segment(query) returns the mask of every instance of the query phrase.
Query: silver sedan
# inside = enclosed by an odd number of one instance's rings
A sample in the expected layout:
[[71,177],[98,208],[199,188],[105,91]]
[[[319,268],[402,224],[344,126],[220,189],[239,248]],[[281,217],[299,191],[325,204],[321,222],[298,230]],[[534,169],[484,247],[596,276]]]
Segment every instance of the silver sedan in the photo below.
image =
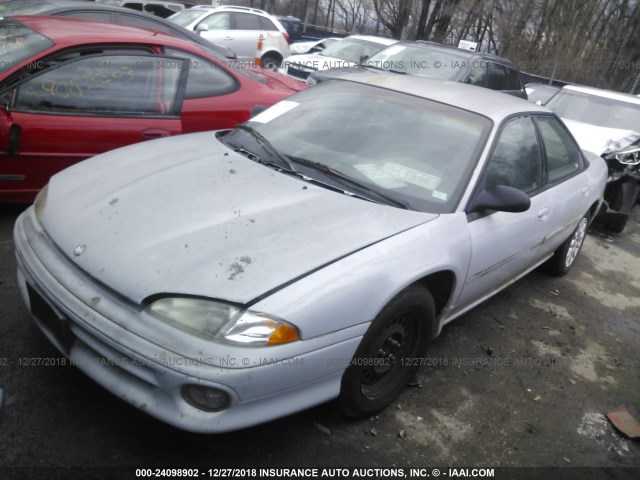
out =
[[19,283],[23,298],[41,330],[77,367],[108,390],[147,413],[179,428],[200,432],[221,432],[251,426],[334,399],[340,411],[350,417],[365,417],[388,406],[415,374],[430,341],[449,322],[540,265],[560,276],[574,265],[589,223],[601,204],[607,173],[603,159],[581,151],[561,121],[549,110],[513,97],[467,85],[423,78],[365,73],[312,87],[266,110],[235,130],[193,134],[141,143],[92,158],[55,175],[32,207],[20,216],[15,227]]

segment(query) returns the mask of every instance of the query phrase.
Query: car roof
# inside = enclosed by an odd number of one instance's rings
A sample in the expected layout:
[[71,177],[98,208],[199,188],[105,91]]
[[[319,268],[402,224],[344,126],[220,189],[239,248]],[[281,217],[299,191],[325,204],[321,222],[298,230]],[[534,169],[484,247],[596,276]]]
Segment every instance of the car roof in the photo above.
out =
[[102,22],[78,18],[61,17],[41,15],[18,15],[11,18],[46,36],[57,44],[77,43],[123,42],[160,43],[172,46],[182,46],[187,45],[196,47],[193,43],[164,33],[125,25]]
[[553,114],[550,110],[514,96],[484,88],[461,83],[425,77],[376,72],[359,71],[348,74],[335,81],[349,81],[384,88],[451,105],[466,110],[478,113],[491,119],[498,123],[510,115],[527,112]]
[[[41,3],[44,3],[50,7],[46,10],[42,11],[37,15],[57,15],[70,12],[81,11],[93,11],[119,13],[130,16],[141,17],[153,22],[160,24],[195,43],[213,50],[219,54],[228,58],[235,58],[235,53],[226,47],[210,42],[203,37],[166,19],[145,12],[108,4],[90,2],[85,0],[45,0]],[[136,25],[137,28],[146,28],[146,26]],[[116,24],[111,22],[103,22],[105,23]]]
[[352,39],[368,41],[385,45],[389,46],[395,44],[399,42],[398,40],[382,37],[370,35],[352,35],[344,38],[345,39]]
[[597,96],[604,98],[640,105],[640,98],[634,95],[591,87],[572,85],[563,86],[563,90],[573,91],[586,94]]

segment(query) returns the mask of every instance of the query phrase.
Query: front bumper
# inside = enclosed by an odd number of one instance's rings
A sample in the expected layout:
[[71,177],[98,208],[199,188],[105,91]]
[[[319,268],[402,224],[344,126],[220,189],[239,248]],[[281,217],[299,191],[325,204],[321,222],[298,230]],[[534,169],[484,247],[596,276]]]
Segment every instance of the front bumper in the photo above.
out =
[[[50,341],[82,371],[109,391],[132,405],[169,424],[185,430],[204,433],[216,433],[248,427],[302,410],[337,397],[343,372],[361,340],[362,329],[350,329],[277,347],[250,348],[208,343],[209,351],[202,348],[203,344],[178,331],[163,330],[160,325],[152,330],[141,319],[142,307],[129,301],[83,272],[53,244],[36,219],[32,206],[18,218],[14,232],[18,270],[18,281],[21,293],[37,324]],[[228,407],[220,412],[206,412],[187,403],[182,396],[182,387],[189,384],[208,386],[225,391],[230,399]]]

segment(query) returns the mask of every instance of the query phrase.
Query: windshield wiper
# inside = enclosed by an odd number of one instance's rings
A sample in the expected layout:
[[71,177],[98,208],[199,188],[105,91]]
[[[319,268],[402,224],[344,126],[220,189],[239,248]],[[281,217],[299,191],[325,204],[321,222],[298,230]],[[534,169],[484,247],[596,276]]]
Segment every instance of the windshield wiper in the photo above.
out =
[[[407,209],[409,209],[409,205],[406,203],[389,196],[371,188],[341,172],[325,164],[296,157],[292,157],[293,161],[320,171],[340,180],[344,183],[350,184],[359,190],[375,197],[387,204]],[[367,198],[370,200],[375,201],[373,198]]]
[[[288,158],[271,144],[268,140],[252,127],[245,124],[237,125],[236,128],[250,133],[257,141],[264,151],[268,152],[273,158],[277,159],[277,162],[269,162],[281,168],[284,168],[291,172],[297,172],[297,171]],[[260,163],[265,163],[264,159],[241,147],[239,150],[244,150],[256,157]]]

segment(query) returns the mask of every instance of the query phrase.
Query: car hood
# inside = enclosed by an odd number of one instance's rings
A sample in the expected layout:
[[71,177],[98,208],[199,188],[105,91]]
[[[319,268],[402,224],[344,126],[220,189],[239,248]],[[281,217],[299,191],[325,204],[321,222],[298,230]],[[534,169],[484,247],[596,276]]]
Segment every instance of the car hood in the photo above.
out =
[[324,70],[334,68],[342,68],[357,67],[356,63],[351,62],[337,58],[314,54],[300,54],[287,57],[284,61],[285,65],[286,63],[301,65],[313,70]]
[[621,150],[625,148],[640,139],[640,133],[636,131],[603,127],[578,121],[563,118],[562,120],[569,129],[582,149],[596,154],[600,156],[604,154]]
[[217,140],[213,131],[137,144],[94,157],[54,176],[49,184],[46,207],[40,219],[48,235],[67,257],[90,276],[138,304],[151,295],[166,293],[189,294],[246,303],[356,251],[432,219],[438,215],[409,211],[353,198],[275,171],[234,152]]
[[303,42],[297,42],[293,44],[290,45],[290,49],[293,54],[301,54],[306,53],[319,42],[317,41],[305,41]]

